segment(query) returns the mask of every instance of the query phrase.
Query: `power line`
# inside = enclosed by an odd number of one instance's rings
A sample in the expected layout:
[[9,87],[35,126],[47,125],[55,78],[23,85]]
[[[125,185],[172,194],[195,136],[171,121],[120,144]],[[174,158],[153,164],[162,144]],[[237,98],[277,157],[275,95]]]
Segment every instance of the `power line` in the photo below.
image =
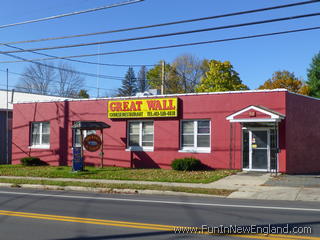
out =
[[[78,60],[74,59],[64,59],[66,60],[74,62],[87,64],[96,65],[106,66],[121,67],[136,67],[147,66],[145,67],[155,66],[155,64],[134,64],[130,65],[126,64],[117,64],[101,63],[89,61]],[[41,53],[34,51],[29,51],[32,53],[44,56],[51,57],[57,57],[57,56]],[[7,44],[2,44],[5,46],[12,48],[21,50],[25,50],[25,49],[18,47]]]
[[106,41],[92,42],[86,43],[74,44],[55,46],[50,47],[36,48],[20,50],[5,51],[1,53],[14,53],[27,52],[45,50],[61,49],[79,47],[97,45],[115,43],[131,41],[150,39],[181,35],[197,33],[211,31],[227,29],[247,26],[263,24],[276,22],[292,20],[303,18],[318,16],[320,15],[320,13],[313,13],[311,14],[298,15],[292,16],[279,18],[252,22],[237,24],[228,25],[216,27],[198,29],[194,30],[183,31],[171,33],[161,34],[146,36],[131,38],[121,39]]
[[0,54],[6,55],[7,56],[12,57],[16,59],[20,59],[19,61],[25,62],[29,62],[47,67],[56,69],[68,72],[76,73],[77,74],[92,77],[97,77],[112,80],[117,80],[121,81],[125,78],[121,77],[115,76],[112,76],[97,74],[90,73],[78,71],[70,69],[67,69],[55,66],[50,65],[43,63],[38,62],[35,60],[31,60],[11,54],[3,53],[0,50]]
[[98,11],[121,6],[132,4],[144,1],[145,0],[132,0],[124,2],[123,2],[105,6],[100,7],[96,8],[79,11],[68,13],[58,15],[31,20],[15,23],[3,25],[0,26],[0,30],[2,28],[12,27],[14,26],[27,24],[39,22],[46,21],[54,19],[66,17],[76,15],[92,12]]
[[[16,75],[26,77],[30,77],[27,75],[23,74],[9,71],[8,73]],[[92,87],[92,86],[85,85],[84,87],[89,88],[96,89],[96,87]],[[115,90],[113,89],[100,88],[98,89],[107,90]],[[51,82],[57,83],[61,83],[58,81],[52,80]],[[6,72],[6,70],[2,70],[0,69],[1,72]],[[26,87],[22,87],[18,86],[18,88],[24,88]],[[9,86],[12,87],[16,87],[14,86]],[[1,84],[0,84],[1,86],[3,85]],[[25,88],[28,89],[30,88]],[[35,88],[34,90],[36,90]]]
[[[46,94],[33,92],[25,91],[18,90],[19,92],[31,94],[36,94],[49,96],[58,97],[60,96],[54,94],[52,91],[48,91]],[[23,87],[19,87],[19,89],[25,90],[29,90],[29,88]],[[14,87],[16,86],[9,85],[7,86],[11,88],[11,90],[16,88]],[[0,86],[5,86],[5,87],[8,85],[2,84],[0,84]],[[4,91],[8,91],[6,90],[0,89],[0,90]],[[33,88],[34,89],[30,88],[33,90],[37,90]],[[1,69],[0,71],[2,71]],[[67,96],[66,98],[68,98]]]
[[[29,62],[38,61],[51,60],[58,59],[75,58],[88,57],[100,55],[109,55],[127,53],[138,52],[164,49],[182,47],[200,45],[207,44],[211,44],[215,43],[231,41],[247,39],[258,38],[262,37],[279,35],[307,31],[316,30],[320,29],[320,25],[319,27],[314,27],[298,29],[290,30],[286,31],[276,32],[261,34],[252,35],[229,38],[215,40],[196,42],[180,44],[163,46],[154,47],[148,48],[144,48],[128,50],[118,51],[108,52],[96,54],[86,54],[70,56],[66,56],[53,58],[48,58],[32,59],[28,60],[12,61],[0,61],[0,63],[8,63]],[[0,50],[0,54],[4,54],[1,52]]]
[[63,36],[57,37],[51,37],[39,39],[28,40],[8,42],[4,43],[0,43],[0,45],[9,44],[14,44],[29,43],[47,41],[53,40],[57,40],[71,38],[83,37],[97,35],[113,33],[129,31],[136,30],[151,28],[160,27],[179,24],[194,22],[221,18],[234,16],[247,14],[260,12],[278,9],[291,7],[303,5],[316,3],[320,1],[318,0],[311,0],[313,1],[308,1],[300,2],[289,4],[281,5],[270,7],[251,10],[236,12],[218,15],[199,18],[189,19],[164,23],[148,25],[136,27],[120,29],[105,31],[90,33],[70,35]]
[[[18,89],[33,90],[38,90],[35,88],[29,87],[29,88],[21,86],[14,86],[10,85],[7,87]],[[99,88],[99,89],[107,91],[112,90],[112,91],[116,89],[109,89],[103,88]],[[84,88],[90,88],[95,89],[95,87],[92,87],[85,85]],[[54,93],[54,91],[47,91],[50,93]],[[5,86],[7,85],[1,84],[0,85],[1,86]],[[33,93],[32,91],[31,93]],[[58,96],[57,94],[56,96]]]

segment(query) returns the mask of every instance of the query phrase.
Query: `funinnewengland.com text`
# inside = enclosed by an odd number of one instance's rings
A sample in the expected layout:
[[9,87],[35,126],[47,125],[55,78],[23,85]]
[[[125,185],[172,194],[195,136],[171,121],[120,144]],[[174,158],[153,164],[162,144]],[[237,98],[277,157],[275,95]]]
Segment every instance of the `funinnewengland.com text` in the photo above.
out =
[[265,225],[261,226],[255,225],[242,226],[232,225],[224,226],[226,225],[221,225],[212,227],[207,225],[203,225],[200,227],[174,227],[174,233],[179,234],[312,234],[312,228],[307,226],[291,226],[287,225],[278,226],[270,225]]

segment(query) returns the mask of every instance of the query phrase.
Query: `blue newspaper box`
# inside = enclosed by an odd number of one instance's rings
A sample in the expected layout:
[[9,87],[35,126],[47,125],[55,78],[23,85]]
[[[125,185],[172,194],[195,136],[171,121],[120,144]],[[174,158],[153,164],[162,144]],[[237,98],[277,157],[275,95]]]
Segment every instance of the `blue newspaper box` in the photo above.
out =
[[72,167],[72,171],[83,171],[84,169],[84,163],[83,159],[84,160],[82,156],[81,155],[81,147],[74,147],[73,150],[73,154]]

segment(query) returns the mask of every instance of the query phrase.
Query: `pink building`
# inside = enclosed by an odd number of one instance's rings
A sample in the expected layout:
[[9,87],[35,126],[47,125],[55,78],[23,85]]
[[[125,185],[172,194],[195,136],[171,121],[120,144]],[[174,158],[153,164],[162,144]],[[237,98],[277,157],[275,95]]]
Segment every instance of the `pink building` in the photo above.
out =
[[[71,128],[76,121],[99,121],[107,123],[111,127],[104,131],[104,164],[110,166],[134,167],[139,168],[169,168],[173,159],[192,156],[199,159],[204,164],[211,168],[220,169],[240,169],[256,171],[278,171],[286,173],[309,173],[320,172],[320,149],[318,145],[320,141],[320,100],[292,93],[282,89],[275,90],[264,90],[191,94],[180,94],[159,96],[74,100],[15,104],[13,114],[13,133],[12,158],[14,164],[20,163],[20,158],[27,156],[34,156],[39,157],[51,165],[72,165],[72,148],[79,145],[79,133]],[[85,165],[99,165],[100,160],[99,152],[91,152],[84,150]],[[92,134],[88,131],[84,134]]]

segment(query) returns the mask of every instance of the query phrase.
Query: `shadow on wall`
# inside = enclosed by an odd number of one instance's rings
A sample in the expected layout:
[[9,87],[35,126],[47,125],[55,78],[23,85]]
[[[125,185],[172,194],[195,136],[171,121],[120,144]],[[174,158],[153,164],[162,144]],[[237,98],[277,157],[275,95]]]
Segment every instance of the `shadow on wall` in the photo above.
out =
[[[61,127],[59,127],[59,165],[62,166],[67,166],[68,160],[68,145],[69,133],[68,125],[69,113],[69,102],[64,100],[62,109],[63,113],[62,115],[63,117],[63,126]],[[60,115],[59,117],[59,121],[61,119]]]
[[134,168],[160,168],[160,166],[154,161],[153,160],[146,152],[138,151],[140,152],[134,152],[133,150],[132,155],[132,164]]
[[14,142],[11,143],[14,145],[15,145],[15,147],[19,149],[21,152],[19,153],[24,153],[25,155],[30,157],[31,156],[30,152],[31,153],[29,149],[29,152],[24,151],[23,148],[22,148],[19,146]]

